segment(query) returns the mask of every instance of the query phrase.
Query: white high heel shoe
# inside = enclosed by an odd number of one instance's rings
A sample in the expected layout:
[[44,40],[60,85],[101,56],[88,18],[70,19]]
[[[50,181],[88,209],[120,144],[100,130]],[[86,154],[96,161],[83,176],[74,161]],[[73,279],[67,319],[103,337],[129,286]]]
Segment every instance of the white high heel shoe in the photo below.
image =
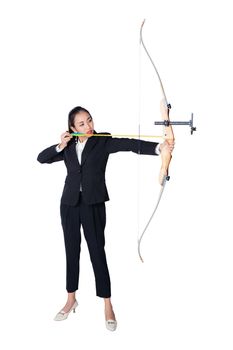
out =
[[56,321],[61,321],[67,319],[68,316],[71,311],[72,311],[72,309],[75,314],[75,310],[78,305],[78,301],[77,303],[76,299],[74,303],[68,312],[64,312],[62,309],[60,312],[58,312],[54,319]]
[[115,320],[110,319],[106,321],[105,320],[106,328],[110,331],[115,331],[117,327],[117,321]]

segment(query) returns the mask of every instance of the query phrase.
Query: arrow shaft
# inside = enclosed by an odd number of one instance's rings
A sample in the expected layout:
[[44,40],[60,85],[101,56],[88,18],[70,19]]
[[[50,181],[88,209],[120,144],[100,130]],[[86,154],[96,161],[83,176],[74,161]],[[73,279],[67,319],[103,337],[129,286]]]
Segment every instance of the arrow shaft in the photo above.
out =
[[[138,138],[139,136],[139,135],[133,134],[91,134],[91,136],[96,137],[125,137]],[[148,138],[163,138],[163,136],[159,135],[140,135],[141,136],[139,137]],[[72,136],[90,136],[90,134],[75,133],[71,133]]]

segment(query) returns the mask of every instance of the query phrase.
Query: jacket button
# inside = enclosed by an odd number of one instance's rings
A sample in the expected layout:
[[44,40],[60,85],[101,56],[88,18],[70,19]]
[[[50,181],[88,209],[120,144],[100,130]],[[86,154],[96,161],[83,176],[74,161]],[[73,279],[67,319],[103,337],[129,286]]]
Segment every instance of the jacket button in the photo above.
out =
[[81,170],[78,170],[78,173],[81,173]]

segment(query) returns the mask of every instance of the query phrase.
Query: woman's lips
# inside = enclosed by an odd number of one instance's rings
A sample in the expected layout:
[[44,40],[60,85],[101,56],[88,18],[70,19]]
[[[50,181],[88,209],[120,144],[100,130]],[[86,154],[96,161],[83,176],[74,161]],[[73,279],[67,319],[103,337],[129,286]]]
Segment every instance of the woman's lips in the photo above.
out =
[[85,133],[87,134],[93,134],[93,130],[90,130]]

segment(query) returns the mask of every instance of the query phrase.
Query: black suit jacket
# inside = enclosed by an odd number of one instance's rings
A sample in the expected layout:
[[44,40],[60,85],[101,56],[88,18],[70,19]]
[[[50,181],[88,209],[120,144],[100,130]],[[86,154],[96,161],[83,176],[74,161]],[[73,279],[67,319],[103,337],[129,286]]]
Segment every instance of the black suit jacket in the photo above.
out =
[[82,185],[82,194],[84,201],[88,204],[93,204],[108,201],[109,199],[105,181],[105,171],[109,155],[109,154],[121,151],[131,151],[140,154],[155,155],[155,148],[159,143],[125,138],[99,137],[89,137],[82,153],[82,159],[80,165],[76,152],[76,146],[74,138],[70,141],[65,149],[60,152],[55,151],[57,144],[47,148],[39,154],[37,160],[41,163],[51,163],[64,160],[67,170],[67,174],[61,199],[61,203],[73,206],[75,206],[79,200],[80,186],[80,182]]

